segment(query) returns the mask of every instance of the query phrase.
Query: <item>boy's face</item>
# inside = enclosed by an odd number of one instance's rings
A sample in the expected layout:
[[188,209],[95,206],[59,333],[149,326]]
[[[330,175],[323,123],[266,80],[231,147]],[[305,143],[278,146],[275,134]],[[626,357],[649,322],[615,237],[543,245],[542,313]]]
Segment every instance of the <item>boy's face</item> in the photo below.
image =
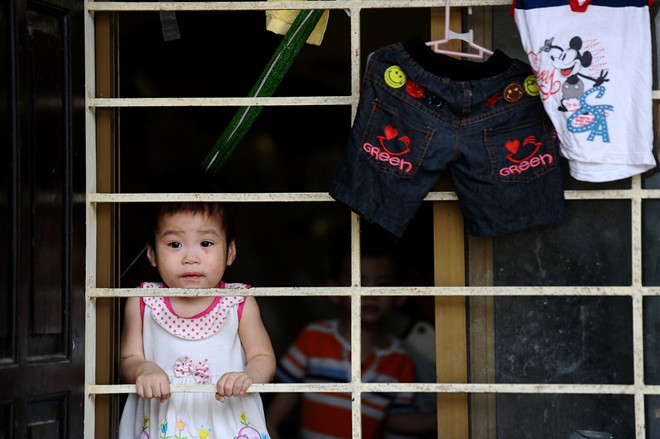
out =
[[[397,279],[398,273],[397,263],[391,258],[387,256],[374,256],[369,255],[361,257],[361,285],[365,287],[396,286],[398,283]],[[361,298],[361,320],[363,325],[373,325],[382,322],[390,313],[395,307],[400,306],[404,299],[403,297],[384,296],[365,296]],[[350,260],[347,259],[343,268],[340,281],[342,285],[350,285]],[[344,296],[341,302],[343,309],[350,314],[350,298]]]
[[367,287],[390,286],[396,286],[398,283],[398,269],[397,264],[391,257],[385,256],[363,256],[361,259],[361,284]]
[[220,216],[185,211],[164,215],[160,218],[155,235],[155,248],[148,247],[147,255],[151,265],[158,269],[159,273],[165,284],[172,288],[213,288],[217,287],[227,267],[233,263],[236,253],[235,242],[227,243]]

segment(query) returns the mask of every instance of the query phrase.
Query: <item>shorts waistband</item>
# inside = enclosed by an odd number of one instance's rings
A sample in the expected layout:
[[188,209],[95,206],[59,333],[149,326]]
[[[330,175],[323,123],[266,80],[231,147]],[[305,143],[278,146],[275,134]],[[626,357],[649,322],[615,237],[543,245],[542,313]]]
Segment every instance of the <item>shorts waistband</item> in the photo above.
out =
[[504,74],[512,67],[514,60],[497,48],[488,59],[482,62],[458,59],[442,54],[434,52],[420,37],[416,37],[401,44],[402,48],[409,54],[412,60],[429,73],[455,81],[473,81]]
[[[539,99],[531,93],[525,93],[525,82],[534,77],[530,66],[519,60],[511,58],[498,49],[487,60],[480,62],[456,59],[443,54],[436,53],[419,39],[404,43],[399,42],[383,48],[370,55],[364,77],[364,87],[372,87],[380,93],[393,97],[452,126],[476,123],[507,113],[520,111],[529,105],[539,105]],[[392,83],[389,70],[400,71],[399,76],[405,78],[406,87]],[[421,99],[408,91],[408,84],[423,91]],[[460,77],[470,79],[456,80]]]

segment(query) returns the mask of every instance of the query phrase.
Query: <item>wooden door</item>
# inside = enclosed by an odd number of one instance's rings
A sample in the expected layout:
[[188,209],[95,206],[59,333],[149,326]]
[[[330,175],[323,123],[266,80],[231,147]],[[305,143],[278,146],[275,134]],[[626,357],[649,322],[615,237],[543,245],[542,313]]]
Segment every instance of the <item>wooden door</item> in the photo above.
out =
[[2,235],[0,257],[0,438],[82,438],[84,383],[84,249],[85,244],[84,149],[84,66],[82,22],[82,2],[78,0],[58,0],[40,1],[11,0],[0,3],[0,164],[0,231]]

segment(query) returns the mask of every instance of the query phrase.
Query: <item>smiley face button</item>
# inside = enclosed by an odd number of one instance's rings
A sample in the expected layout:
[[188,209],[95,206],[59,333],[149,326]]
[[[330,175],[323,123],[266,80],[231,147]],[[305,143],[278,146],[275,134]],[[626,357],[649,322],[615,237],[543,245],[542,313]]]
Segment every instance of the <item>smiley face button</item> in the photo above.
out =
[[505,88],[504,93],[504,100],[510,103],[514,103],[518,102],[522,98],[523,92],[522,86],[517,83],[511,83]]
[[525,79],[524,84],[524,88],[527,94],[531,96],[538,96],[539,94],[539,89],[536,76],[534,75],[530,75]]
[[425,92],[424,88],[418,84],[417,84],[410,80],[407,80],[406,85],[406,90],[408,94],[412,97],[416,99],[419,99],[423,97]]
[[384,75],[384,79],[387,85],[393,88],[399,88],[405,85],[407,79],[406,75],[400,67],[396,65],[392,65],[385,71]]

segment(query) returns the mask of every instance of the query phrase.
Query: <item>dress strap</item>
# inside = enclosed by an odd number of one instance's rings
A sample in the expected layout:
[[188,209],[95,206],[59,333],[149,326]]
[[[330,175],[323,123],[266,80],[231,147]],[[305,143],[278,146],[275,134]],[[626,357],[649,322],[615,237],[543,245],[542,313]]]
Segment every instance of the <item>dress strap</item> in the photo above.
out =
[[140,297],[139,300],[140,308],[140,312],[142,324],[144,324],[144,321],[145,305],[146,307],[145,302],[143,297]]
[[242,314],[244,307],[246,299],[247,301],[247,296],[244,296],[245,300],[238,305],[237,314],[238,312],[238,318],[240,322],[242,315]]

